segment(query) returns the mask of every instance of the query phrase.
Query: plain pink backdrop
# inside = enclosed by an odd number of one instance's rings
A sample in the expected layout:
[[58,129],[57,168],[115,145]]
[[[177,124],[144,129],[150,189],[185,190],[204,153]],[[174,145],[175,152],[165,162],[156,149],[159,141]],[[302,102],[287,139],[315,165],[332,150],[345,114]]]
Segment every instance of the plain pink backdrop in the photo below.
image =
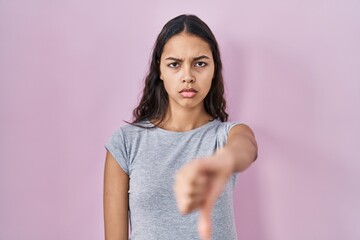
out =
[[238,177],[235,201],[237,227],[239,239],[254,240],[360,240],[360,153],[360,2],[355,0],[322,0],[302,1],[298,0],[246,1],[180,1],[46,0],[1,0],[0,5],[0,240],[24,240],[103,239],[102,185],[105,150],[103,146],[113,131],[131,117],[131,112],[138,100],[152,47],[156,37],[165,22],[182,13],[193,13],[202,18],[213,30],[221,47],[231,120],[242,121],[250,125],[256,133],[259,145],[259,158],[253,166]]

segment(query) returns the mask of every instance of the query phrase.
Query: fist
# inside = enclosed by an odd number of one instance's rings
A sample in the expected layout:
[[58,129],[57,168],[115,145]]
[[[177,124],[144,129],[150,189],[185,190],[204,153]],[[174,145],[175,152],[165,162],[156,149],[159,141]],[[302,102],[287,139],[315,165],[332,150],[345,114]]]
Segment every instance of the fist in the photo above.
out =
[[178,208],[181,214],[187,214],[199,208],[200,213],[198,227],[200,235],[202,239],[211,239],[211,217],[212,209],[218,197],[224,189],[224,187],[233,171],[233,167],[230,160],[229,162],[226,158],[221,158],[220,155],[216,155],[207,158],[192,160],[181,168],[177,173],[175,177],[175,181],[174,190]]
[[204,203],[207,196],[209,192],[210,186],[210,174],[203,171],[201,167],[202,161],[200,160],[193,160],[178,171],[175,177],[175,183],[174,190],[176,198],[178,208],[181,214],[187,214],[201,207]]

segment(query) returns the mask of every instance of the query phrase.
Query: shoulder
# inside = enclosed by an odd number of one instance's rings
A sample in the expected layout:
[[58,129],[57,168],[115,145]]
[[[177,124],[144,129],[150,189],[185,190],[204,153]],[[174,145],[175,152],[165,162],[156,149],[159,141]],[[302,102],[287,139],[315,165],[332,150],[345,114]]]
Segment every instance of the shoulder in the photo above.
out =
[[221,120],[216,120],[218,121],[218,132],[220,132],[226,135],[228,135],[230,132],[231,131],[235,128],[244,124],[241,123],[236,121],[224,122],[219,121]]
[[120,128],[124,133],[139,132],[140,132],[149,128],[152,125],[149,122],[145,121],[137,123],[129,123],[120,127]]
[[138,136],[138,135],[143,133],[148,130],[151,125],[147,122],[143,121],[145,122],[135,123],[136,124],[129,123],[120,127],[113,132],[113,137],[116,137],[126,139],[132,138]]
[[236,121],[228,122],[220,122],[220,121],[217,133],[224,136],[227,138],[234,135],[245,135],[251,137],[255,137],[255,135],[253,131],[247,124],[240,122]]
[[232,126],[229,130],[229,135],[235,135],[239,134],[244,135],[254,136],[254,133],[251,128],[247,125],[243,123],[236,123],[232,125]]

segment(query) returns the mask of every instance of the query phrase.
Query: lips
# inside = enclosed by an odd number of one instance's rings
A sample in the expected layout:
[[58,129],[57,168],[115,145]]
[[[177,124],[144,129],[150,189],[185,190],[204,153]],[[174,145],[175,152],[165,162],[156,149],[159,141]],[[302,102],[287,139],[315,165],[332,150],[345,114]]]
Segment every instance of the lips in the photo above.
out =
[[191,88],[184,88],[186,89],[182,89],[179,93],[185,98],[191,98],[195,96],[197,92],[195,89]]

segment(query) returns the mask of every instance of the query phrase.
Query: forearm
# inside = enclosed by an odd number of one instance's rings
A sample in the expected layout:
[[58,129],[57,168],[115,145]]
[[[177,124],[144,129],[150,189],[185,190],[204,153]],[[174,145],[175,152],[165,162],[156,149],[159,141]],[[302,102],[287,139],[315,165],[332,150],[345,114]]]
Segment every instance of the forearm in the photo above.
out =
[[104,184],[103,204],[104,210],[104,220],[105,240],[127,240],[128,238],[128,177],[126,173],[121,169],[119,165],[116,161],[111,154],[107,154],[107,157],[105,165]]
[[228,143],[216,153],[219,157],[227,161],[229,161],[232,166],[233,172],[240,172],[244,170],[251,165],[252,162],[256,160],[257,156],[257,144],[255,138],[253,134],[250,129],[250,131],[242,133],[237,133],[229,136]]
[[128,212],[123,210],[119,205],[119,199],[121,198],[109,196],[104,195],[104,220],[105,240],[128,240]]

